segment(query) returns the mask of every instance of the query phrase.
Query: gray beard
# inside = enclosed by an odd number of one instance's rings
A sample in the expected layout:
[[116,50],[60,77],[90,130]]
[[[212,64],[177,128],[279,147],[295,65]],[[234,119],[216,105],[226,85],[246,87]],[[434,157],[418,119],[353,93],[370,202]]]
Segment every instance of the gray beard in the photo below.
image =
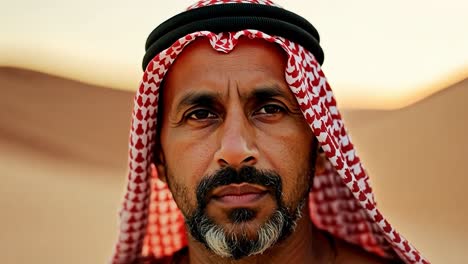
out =
[[247,234],[243,232],[238,234],[225,231],[221,226],[215,223],[204,213],[198,212],[188,219],[185,220],[192,236],[198,241],[202,243],[211,251],[217,255],[226,258],[239,259],[250,256],[261,254],[266,250],[289,236],[294,230],[298,221],[302,216],[302,211],[307,201],[308,196],[306,196],[299,204],[292,214],[285,206],[280,205],[264,224],[258,228],[256,239],[250,239]]
[[[228,167],[224,168],[209,176],[204,177],[196,189],[197,205],[196,209],[191,213],[184,214],[187,228],[191,235],[195,240],[204,244],[207,249],[220,256],[237,260],[245,257],[259,254],[283,240],[293,232],[301,216],[302,210],[308,201],[310,189],[309,182],[305,182],[306,185],[299,185],[298,189],[305,187],[301,192],[295,193],[299,199],[291,203],[286,206],[283,196],[281,176],[272,171],[263,171],[259,170],[254,167],[245,166],[238,170]],[[233,225],[240,231],[234,232],[230,229],[223,228],[223,226],[216,223],[206,214],[207,198],[207,194],[216,187],[242,183],[259,184],[269,189],[276,203],[276,209],[263,224],[260,225],[254,237],[239,225],[243,225],[254,219],[257,213],[255,210],[244,208],[237,208],[228,213],[228,217]],[[312,170],[307,178],[314,174]]]

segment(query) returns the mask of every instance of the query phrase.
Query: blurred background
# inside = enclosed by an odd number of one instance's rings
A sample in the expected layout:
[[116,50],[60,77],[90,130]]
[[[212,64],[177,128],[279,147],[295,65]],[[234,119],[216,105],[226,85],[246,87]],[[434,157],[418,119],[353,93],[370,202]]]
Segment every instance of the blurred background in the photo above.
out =
[[[141,64],[146,36],[161,22],[191,5],[194,1],[147,1],[100,0],[63,1],[1,0],[0,5],[0,177],[0,263],[105,263],[110,257],[117,234],[117,214],[125,187],[128,135],[133,96],[142,74]],[[321,0],[303,1],[283,0],[276,3],[305,17],[319,30],[325,55],[324,70],[334,90],[350,134],[370,175],[379,207],[392,224],[434,263],[465,263],[468,256],[466,245],[468,238],[467,168],[468,158],[468,18],[468,2],[461,0],[445,0],[383,1],[357,0],[353,1]]]

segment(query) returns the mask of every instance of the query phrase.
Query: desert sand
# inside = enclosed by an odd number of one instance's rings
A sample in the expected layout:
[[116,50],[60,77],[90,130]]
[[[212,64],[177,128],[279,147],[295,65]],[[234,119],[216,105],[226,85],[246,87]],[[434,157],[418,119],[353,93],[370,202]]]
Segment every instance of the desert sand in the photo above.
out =
[[[30,71],[11,68],[0,68],[0,226],[4,227],[0,235],[0,263],[105,263],[110,257],[117,233],[117,213],[125,186],[127,142],[133,93],[104,88]],[[407,108],[391,111],[359,110],[343,110],[343,115],[355,145],[370,175],[379,206],[389,221],[434,263],[463,263],[468,257],[466,246],[468,239],[468,205],[465,198],[468,175],[464,166],[468,163],[468,79],[464,80]]]

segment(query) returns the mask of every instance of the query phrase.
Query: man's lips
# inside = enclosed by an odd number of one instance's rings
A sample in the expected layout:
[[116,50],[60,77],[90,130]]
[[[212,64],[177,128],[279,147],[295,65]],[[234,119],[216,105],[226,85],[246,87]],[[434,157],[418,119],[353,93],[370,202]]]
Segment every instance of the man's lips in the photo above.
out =
[[248,184],[245,183],[241,184],[233,184],[225,186],[215,189],[211,197],[211,198],[228,206],[245,206],[256,201],[265,196],[268,191],[267,189],[256,185]]

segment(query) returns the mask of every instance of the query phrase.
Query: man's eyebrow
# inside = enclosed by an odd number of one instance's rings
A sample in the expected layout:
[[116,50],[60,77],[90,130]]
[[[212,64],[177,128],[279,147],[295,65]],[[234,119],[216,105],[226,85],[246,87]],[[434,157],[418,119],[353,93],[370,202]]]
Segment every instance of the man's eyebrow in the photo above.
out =
[[178,112],[184,108],[187,107],[195,105],[213,105],[220,100],[219,95],[219,94],[213,92],[201,91],[195,91],[187,93],[183,96],[182,97],[179,101],[176,108],[176,112]]

